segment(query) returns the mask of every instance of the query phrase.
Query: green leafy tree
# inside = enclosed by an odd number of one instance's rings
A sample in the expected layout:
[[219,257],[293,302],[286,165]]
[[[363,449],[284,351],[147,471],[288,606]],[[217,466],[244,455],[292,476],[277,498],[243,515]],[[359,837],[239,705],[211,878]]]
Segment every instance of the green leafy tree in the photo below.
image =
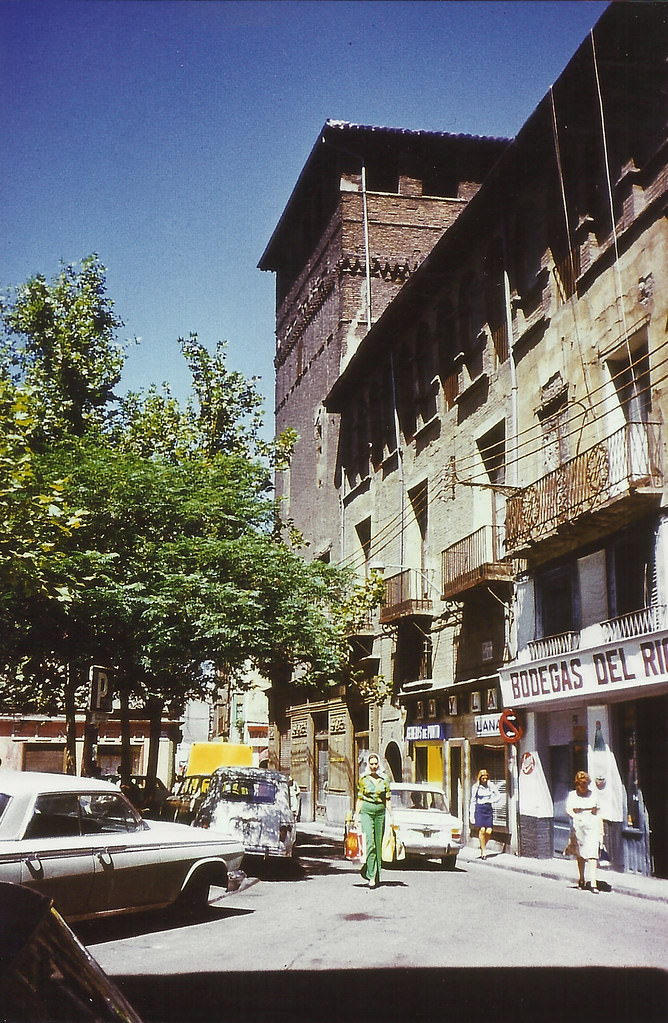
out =
[[123,323],[114,313],[113,304],[106,295],[106,271],[95,254],[82,260],[81,266],[67,265],[51,283],[39,274],[17,288],[0,302],[0,312],[5,332],[5,374],[10,366],[15,379],[29,386],[42,406],[36,432],[41,442],[46,443],[70,434],[81,436],[93,426],[99,426],[107,420],[114,387],[119,383],[124,360],[123,346],[116,340],[116,333]]
[[[164,707],[177,714],[188,696],[210,693],[218,676],[207,665],[239,678],[250,661],[272,679],[296,669],[303,684],[325,688],[346,676],[349,652],[347,628],[369,593],[356,592],[350,575],[318,562],[307,564],[296,552],[274,509],[270,466],[288,462],[296,435],[288,433],[269,446],[261,440],[261,402],[256,382],[227,369],[225,344],[220,343],[211,355],[194,335],[179,342],[193,379],[193,394],[184,406],[175,400],[167,384],[114,399],[124,357],[115,335],[121,325],[106,294],[105,270],[93,255],[77,270],[67,266],[50,285],[41,276],[33,279],[0,307],[5,330],[0,377],[15,400],[14,381],[30,387],[35,403],[30,413],[0,401],[2,423],[21,422],[22,432],[4,453],[8,483],[0,495],[16,533],[22,520],[37,543],[20,557],[36,578],[50,579],[53,588],[20,586],[16,574],[6,573],[5,630],[0,649],[6,668],[0,687],[0,705],[54,711],[65,706],[70,717],[86,690],[88,664],[102,663],[114,668],[124,710],[143,706],[158,723]],[[32,522],[28,505],[11,506],[14,486],[29,493],[45,521]],[[42,541],[38,525],[55,533]],[[85,509],[72,516],[67,508]]]

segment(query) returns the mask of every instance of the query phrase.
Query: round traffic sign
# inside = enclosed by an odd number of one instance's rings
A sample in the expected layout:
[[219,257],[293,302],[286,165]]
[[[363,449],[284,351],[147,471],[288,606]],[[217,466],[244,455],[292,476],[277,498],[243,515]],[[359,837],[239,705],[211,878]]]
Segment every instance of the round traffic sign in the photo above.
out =
[[501,713],[499,721],[499,731],[502,738],[506,743],[513,744],[517,743],[523,735],[523,729],[516,711],[511,708],[506,708]]

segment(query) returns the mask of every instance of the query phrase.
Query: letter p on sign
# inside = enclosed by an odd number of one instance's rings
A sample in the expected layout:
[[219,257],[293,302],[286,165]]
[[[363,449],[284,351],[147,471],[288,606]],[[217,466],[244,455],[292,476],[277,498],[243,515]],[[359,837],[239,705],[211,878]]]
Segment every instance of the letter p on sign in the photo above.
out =
[[112,709],[113,692],[111,688],[108,669],[98,666],[91,666],[90,670],[91,692],[90,707],[91,711],[103,713],[110,713]]

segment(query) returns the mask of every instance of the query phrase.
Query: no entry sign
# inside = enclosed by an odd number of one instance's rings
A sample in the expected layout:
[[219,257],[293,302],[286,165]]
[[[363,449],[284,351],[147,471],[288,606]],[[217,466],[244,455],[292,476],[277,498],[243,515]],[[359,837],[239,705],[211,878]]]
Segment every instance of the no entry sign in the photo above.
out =
[[507,744],[514,744],[518,742],[522,736],[523,730],[517,713],[511,708],[506,708],[501,713],[499,721],[499,731],[502,738]]

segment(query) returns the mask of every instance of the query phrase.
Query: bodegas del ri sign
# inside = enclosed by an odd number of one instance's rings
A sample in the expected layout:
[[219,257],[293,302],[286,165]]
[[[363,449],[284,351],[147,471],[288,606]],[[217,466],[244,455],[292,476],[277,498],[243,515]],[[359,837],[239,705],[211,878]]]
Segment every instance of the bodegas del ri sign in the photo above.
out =
[[668,630],[648,635],[626,639],[600,647],[574,651],[547,658],[524,662],[516,661],[498,669],[504,706],[525,707],[584,698],[607,702],[618,694],[640,689],[668,690]]

